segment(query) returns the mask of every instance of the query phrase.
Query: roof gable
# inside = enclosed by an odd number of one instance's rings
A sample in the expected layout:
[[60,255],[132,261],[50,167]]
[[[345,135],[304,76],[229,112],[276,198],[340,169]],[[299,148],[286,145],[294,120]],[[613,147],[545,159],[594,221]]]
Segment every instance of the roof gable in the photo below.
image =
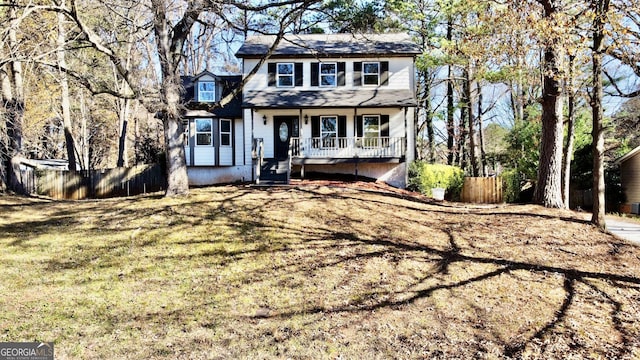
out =
[[[413,56],[420,53],[418,46],[413,42],[408,34],[396,33],[389,34],[296,34],[286,35],[280,42],[271,57],[295,57],[335,56],[348,57],[373,55],[380,56]],[[260,57],[266,54],[277,36],[265,35],[248,36],[245,42],[235,55],[239,57]]]
[[217,89],[221,91],[220,96],[223,97],[229,95],[241,83],[242,75],[216,75],[208,71],[204,71],[194,76],[181,76],[184,91],[182,96],[188,110],[184,115],[190,117],[207,116],[226,117],[237,118],[242,116],[241,101],[242,95],[239,93],[226,105],[222,107],[215,107],[211,113],[198,108],[205,108],[209,109],[211,104],[202,104],[194,101],[195,91],[195,84],[201,79],[204,81],[215,81],[217,85]]

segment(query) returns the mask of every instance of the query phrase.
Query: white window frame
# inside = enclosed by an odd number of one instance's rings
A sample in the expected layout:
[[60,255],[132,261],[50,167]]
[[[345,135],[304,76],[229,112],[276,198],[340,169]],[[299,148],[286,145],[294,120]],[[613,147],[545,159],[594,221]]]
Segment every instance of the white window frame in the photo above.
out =
[[[338,148],[338,124],[339,126],[338,116],[332,115],[327,116],[320,116],[320,138],[322,148]],[[335,122],[335,129],[332,131],[325,131],[324,124],[326,120],[331,120],[332,118]],[[327,140],[334,139],[331,141]]]
[[[320,87],[336,87],[337,85],[337,63],[335,62],[320,62],[319,65],[318,73],[319,79],[318,79]],[[333,72],[331,73],[323,73],[323,65],[328,66],[333,66]],[[333,79],[333,84],[324,84],[323,82],[323,78],[329,78],[332,77]]]
[[[216,96],[215,92],[216,88],[216,86],[215,81],[198,81],[198,102],[215,102]],[[205,90],[202,88],[206,85],[210,85],[212,86],[212,90]],[[205,98],[204,95],[210,95],[210,99],[209,97]]]
[[[294,63],[290,62],[292,63],[276,63],[276,83],[277,87],[290,88],[295,86],[295,67]],[[291,73],[289,74],[285,73],[281,74],[280,71],[280,66],[290,66],[291,68]],[[282,85],[280,80],[285,78],[290,78],[292,83],[288,84]]]
[[[362,118],[363,141],[364,147],[371,148],[375,148],[380,147],[381,143],[380,139],[381,129],[381,115],[363,115]],[[372,119],[377,120],[377,130],[373,130],[368,129],[367,125],[367,121]]]
[[[362,65],[362,82],[363,86],[379,86],[380,84],[380,76],[381,78],[380,70],[381,66],[380,62],[363,62]],[[375,73],[371,72],[366,72],[367,66],[372,64],[376,65],[378,70]],[[376,84],[372,83],[367,83],[367,77],[369,76],[370,77],[375,75],[377,80]]]
[[[220,119],[219,123],[220,129],[219,133],[220,139],[220,146],[223,147],[231,147],[233,143],[232,138],[233,127],[233,123],[232,120],[228,119]],[[227,131],[223,131],[223,122],[228,122],[229,124],[229,130]],[[228,135],[228,144],[225,144],[225,141],[223,141],[223,135]]]
[[[210,147],[214,145],[213,142],[213,123],[212,119],[206,119],[202,118],[204,119],[195,119],[195,145],[197,146],[201,146]],[[198,124],[199,122],[203,122],[205,121],[209,122],[209,130],[207,131],[200,131],[199,128]],[[200,136],[198,136],[203,134],[208,134],[209,136],[209,142],[207,143],[200,143]]]

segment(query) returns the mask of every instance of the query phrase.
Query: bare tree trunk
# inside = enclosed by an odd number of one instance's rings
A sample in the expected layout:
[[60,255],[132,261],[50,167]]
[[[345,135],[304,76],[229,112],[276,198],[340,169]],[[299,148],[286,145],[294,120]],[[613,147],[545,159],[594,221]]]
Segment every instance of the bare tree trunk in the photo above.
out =
[[166,2],[159,0],[152,0],[154,15],[154,27],[162,76],[161,99],[164,105],[163,114],[167,172],[167,185],[166,196],[173,196],[186,195],[189,191],[187,170],[182,133],[182,128],[180,98],[180,89],[181,83],[178,70],[182,57],[184,43],[201,10],[202,3],[198,1],[190,2],[184,16],[179,23],[172,27],[166,13]]
[[477,153],[478,153],[477,143],[476,142],[477,138],[475,130],[474,111],[475,106],[472,91],[472,85],[473,69],[470,60],[465,73],[464,85],[464,89],[466,101],[467,113],[469,144],[469,157],[472,176],[477,177],[479,176],[480,172]]
[[[547,44],[544,50],[544,60],[542,106],[542,134],[540,154],[540,162],[534,200],[545,207],[558,208],[563,207],[561,187],[563,136],[563,130],[562,113],[563,107],[561,81],[558,77],[561,62],[558,49],[552,44]],[[541,1],[545,10],[544,17],[549,18],[553,17],[557,10],[552,0]]]
[[[455,134],[454,111],[455,111],[454,104],[454,97],[453,72],[452,65],[448,65],[447,91],[446,95],[447,99],[447,147],[448,151],[447,162],[450,166],[454,164],[455,156]],[[447,40],[451,41],[453,37],[453,22],[450,17],[447,24]]]
[[483,100],[482,91],[482,87],[480,81],[476,81],[477,97],[478,95],[477,112],[478,134],[480,149],[480,158],[481,172],[481,176],[488,176],[487,161],[486,156],[486,152],[484,140],[483,117],[483,106],[482,104]]
[[592,4],[595,8],[595,16],[593,26],[593,47],[592,51],[593,73],[593,87],[591,100],[592,112],[592,133],[593,143],[592,147],[593,161],[593,186],[592,190],[593,198],[593,206],[591,222],[602,230],[606,230],[605,209],[604,152],[604,136],[602,99],[603,95],[602,72],[603,43],[604,37],[604,18],[609,6],[609,0],[594,0]]
[[564,207],[568,209],[570,204],[570,189],[571,167],[573,152],[575,137],[575,98],[573,86],[574,55],[569,55],[569,72],[567,82],[568,113],[567,126],[567,141],[564,150],[563,157],[564,161],[563,168],[563,186],[562,190],[563,194]]
[[[10,59],[4,68],[6,72],[3,77],[2,86],[2,92],[3,104],[5,108],[6,144],[6,149],[2,157],[3,176],[3,180],[8,188],[20,193],[25,193],[20,176],[19,167],[20,160],[23,156],[22,139],[23,122],[25,106],[24,105],[24,89],[22,73],[22,63],[13,57],[12,51],[18,47],[18,42],[17,33],[15,27],[11,26],[8,32],[9,43],[8,44],[10,50],[8,52]],[[8,19],[11,23],[17,19],[16,9],[13,5],[8,8]],[[15,6],[15,1],[10,3]]]
[[[69,171],[75,172],[77,168],[75,149],[75,141],[73,135],[73,126],[71,118],[70,101],[68,77],[66,73],[63,69],[67,68],[65,56],[66,31],[64,27],[64,22],[65,16],[62,12],[57,14],[58,24],[57,48],[56,52],[58,65],[60,68],[59,74],[60,78],[61,96],[61,107],[66,149],[67,153]],[[61,6],[65,6],[64,1],[63,0]]]
[[120,103],[119,120],[119,131],[118,152],[117,167],[127,167],[128,165],[127,136],[130,102],[132,101],[129,99],[120,99],[118,102]]

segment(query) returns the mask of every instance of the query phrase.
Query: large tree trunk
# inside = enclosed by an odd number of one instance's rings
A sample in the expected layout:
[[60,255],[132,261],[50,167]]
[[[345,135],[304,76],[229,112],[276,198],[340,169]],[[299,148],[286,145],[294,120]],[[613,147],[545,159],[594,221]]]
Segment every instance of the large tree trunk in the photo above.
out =
[[[57,48],[56,52],[58,65],[61,70],[59,71],[61,92],[61,107],[65,141],[69,171],[75,172],[77,168],[75,149],[75,141],[73,135],[73,126],[71,118],[70,99],[68,77],[66,73],[63,69],[67,69],[65,54],[66,32],[64,25],[65,15],[62,13],[58,13],[58,29]],[[64,1],[63,1],[61,6],[65,6]]]
[[159,0],[152,0],[154,15],[154,29],[157,45],[162,77],[162,82],[160,95],[163,106],[163,117],[166,153],[167,177],[167,185],[166,196],[186,195],[189,191],[187,170],[182,133],[181,102],[180,93],[181,82],[178,70],[182,59],[182,53],[183,47],[190,30],[202,10],[202,3],[198,1],[190,2],[184,16],[178,24],[172,27],[167,16],[166,2]]
[[595,15],[593,31],[593,47],[592,51],[593,73],[593,87],[591,100],[592,112],[592,120],[593,124],[592,131],[593,145],[592,143],[593,166],[593,206],[591,222],[601,229],[606,230],[605,211],[605,192],[604,169],[604,142],[603,113],[602,101],[603,95],[602,72],[602,63],[604,32],[604,20],[603,18],[608,10],[609,4],[609,0],[594,0],[593,4],[595,8]]
[[[563,207],[561,187],[563,131],[562,113],[563,107],[561,82],[558,76],[561,62],[558,49],[552,44],[548,44],[544,51],[542,110],[542,134],[540,154],[540,163],[538,173],[538,179],[534,196],[534,201],[546,207],[557,208]],[[552,1],[543,1],[546,18],[551,18],[557,11]]]
[[[0,166],[4,168],[2,176],[6,187],[20,193],[25,192],[20,176],[19,167],[20,160],[23,156],[22,139],[22,132],[24,113],[24,88],[22,74],[22,62],[12,58],[4,67],[5,71],[2,80],[2,97],[5,110],[6,144],[6,148],[2,155],[2,163]],[[16,29],[12,25],[8,32],[8,45],[10,49],[17,49],[18,43]],[[15,6],[8,7],[8,21],[13,22],[17,17]],[[12,53],[9,50],[7,54]]]

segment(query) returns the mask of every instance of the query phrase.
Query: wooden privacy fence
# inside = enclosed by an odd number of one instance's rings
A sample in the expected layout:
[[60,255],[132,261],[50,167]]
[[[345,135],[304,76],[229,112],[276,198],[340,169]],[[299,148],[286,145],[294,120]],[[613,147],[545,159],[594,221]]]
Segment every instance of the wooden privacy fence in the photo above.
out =
[[464,183],[461,195],[461,199],[463,202],[476,203],[503,203],[503,198],[502,179],[499,177],[486,177],[482,178],[478,177],[466,177]]
[[54,170],[35,170],[35,193],[57,199],[68,199],[77,200],[91,198],[103,198],[135,195],[150,192],[159,191],[166,188],[166,176],[159,165],[140,165],[128,168],[118,168],[102,170],[91,170],[74,172]]

